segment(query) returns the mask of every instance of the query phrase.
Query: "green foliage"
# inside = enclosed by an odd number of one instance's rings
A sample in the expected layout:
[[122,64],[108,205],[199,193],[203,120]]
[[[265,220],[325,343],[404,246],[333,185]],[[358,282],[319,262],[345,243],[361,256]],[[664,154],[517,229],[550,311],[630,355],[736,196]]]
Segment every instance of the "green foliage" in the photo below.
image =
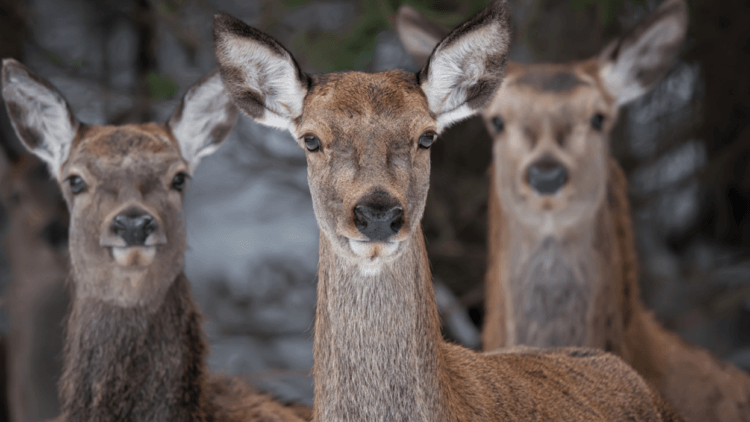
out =
[[[437,23],[447,28],[453,27],[477,12],[488,3],[488,0],[360,0],[358,17],[344,30],[331,33],[317,33],[303,32],[294,37],[292,43],[293,47],[311,61],[317,71],[324,72],[364,68],[373,58],[377,34],[386,29],[393,28],[396,11],[403,4],[408,4],[422,11]],[[289,8],[298,7],[307,2],[303,0],[284,0],[285,6]]]
[[176,94],[179,88],[178,84],[168,76],[152,72],[148,72],[145,77],[149,92],[149,96],[151,99],[156,101],[170,99]]

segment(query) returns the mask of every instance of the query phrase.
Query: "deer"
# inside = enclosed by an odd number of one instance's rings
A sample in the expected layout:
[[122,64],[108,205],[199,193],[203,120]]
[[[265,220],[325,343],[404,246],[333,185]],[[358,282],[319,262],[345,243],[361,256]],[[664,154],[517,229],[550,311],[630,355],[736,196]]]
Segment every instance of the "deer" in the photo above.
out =
[[154,123],[96,126],[79,122],[63,96],[47,81],[35,75],[16,60],[5,59],[2,68],[2,93],[14,130],[24,146],[46,163],[58,184],[70,212],[69,237],[71,304],[66,323],[62,375],[58,386],[61,409],[58,421],[144,421],[167,420],[198,421],[308,421],[309,408],[284,406],[234,378],[209,374],[206,367],[207,346],[202,327],[202,317],[182,269],[187,245],[183,209],[184,193],[200,160],[215,151],[228,136],[237,119],[238,109],[232,104],[217,73],[212,72],[191,86],[167,123]]
[[[687,343],[661,326],[646,308],[639,295],[638,266],[628,199],[628,184],[624,173],[609,151],[609,135],[616,122],[619,108],[653,89],[673,64],[685,37],[688,11],[683,0],[665,0],[654,12],[591,59],[559,64],[531,64],[509,63],[505,82],[480,114],[493,141],[488,207],[488,258],[485,285],[485,320],[482,332],[483,350],[520,345],[543,347],[569,346],[597,348],[619,355],[657,389],[687,421],[750,421],[750,375],[712,356],[708,351]],[[401,6],[395,23],[403,44],[417,62],[424,62],[446,32],[409,6]]]
[[442,338],[423,235],[420,226],[429,185],[430,161],[429,150],[439,133],[450,124],[477,113],[493,95],[503,78],[509,42],[507,2],[497,0],[451,32],[438,44],[425,67],[416,74],[397,69],[378,73],[346,72],[315,75],[305,74],[289,51],[269,35],[223,12],[214,17],[214,46],[221,77],[235,104],[249,117],[261,123],[291,132],[305,153],[313,208],[320,228],[317,308],[314,330],[314,421],[399,421],[600,420],[682,420],[655,390],[614,354],[581,348],[548,350],[520,348],[485,355],[447,342]]
[[67,241],[69,215],[57,184],[51,181],[46,164],[30,153],[6,154],[0,149],[0,201],[8,215],[8,225],[3,244],[10,269],[10,279],[3,297],[3,306],[8,315],[10,328],[7,340],[7,380],[9,399],[10,420],[21,422],[44,420],[59,414],[59,407],[56,384],[62,369],[63,328],[62,324],[69,302],[69,296],[66,281],[70,269]]

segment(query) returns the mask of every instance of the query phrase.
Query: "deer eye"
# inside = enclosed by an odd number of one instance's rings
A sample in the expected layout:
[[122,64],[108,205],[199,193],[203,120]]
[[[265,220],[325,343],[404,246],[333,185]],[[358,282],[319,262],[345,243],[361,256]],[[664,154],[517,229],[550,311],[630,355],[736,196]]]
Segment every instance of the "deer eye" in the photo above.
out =
[[426,132],[420,136],[418,143],[419,148],[427,149],[433,144],[436,138],[436,134],[433,132]]
[[321,142],[320,142],[319,138],[313,135],[305,135],[303,138],[304,143],[306,148],[311,152],[315,152],[319,150],[321,146]]
[[497,133],[501,133],[504,129],[504,121],[499,117],[494,117],[491,122],[492,122],[493,127]]
[[181,192],[185,187],[187,180],[189,177],[186,173],[182,172],[176,174],[173,178],[171,186],[173,190],[174,189]]
[[601,113],[597,113],[592,116],[591,121],[591,125],[594,129],[598,131],[602,130],[603,125],[605,118]]
[[66,179],[68,183],[73,194],[78,194],[82,192],[86,189],[86,185],[82,178],[76,175],[72,175]]

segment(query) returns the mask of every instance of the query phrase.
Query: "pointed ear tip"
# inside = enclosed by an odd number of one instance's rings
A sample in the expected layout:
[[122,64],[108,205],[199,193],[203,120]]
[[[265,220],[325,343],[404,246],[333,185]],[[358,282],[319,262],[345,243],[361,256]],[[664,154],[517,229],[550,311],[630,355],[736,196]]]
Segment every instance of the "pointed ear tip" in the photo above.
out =
[[3,73],[15,69],[24,69],[24,66],[17,60],[13,58],[4,58],[2,61],[2,65]]
[[226,13],[223,12],[219,12],[214,15],[213,20],[213,28],[215,32],[217,31],[221,33],[228,31],[228,27],[233,24],[241,23],[242,21]]
[[2,60],[2,82],[4,86],[9,83],[11,75],[16,74],[28,74],[29,72],[20,62],[15,59],[11,58],[6,58]]

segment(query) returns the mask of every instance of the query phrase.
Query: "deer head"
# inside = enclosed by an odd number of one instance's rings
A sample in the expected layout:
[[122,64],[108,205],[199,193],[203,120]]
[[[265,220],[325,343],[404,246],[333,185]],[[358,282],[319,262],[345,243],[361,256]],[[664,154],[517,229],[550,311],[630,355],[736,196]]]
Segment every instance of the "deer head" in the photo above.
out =
[[114,126],[90,126],[79,122],[60,93],[46,81],[36,76],[14,59],[5,59],[2,71],[2,95],[16,133],[25,146],[48,164],[50,172],[59,184],[70,212],[70,247],[77,297],[91,297],[126,306],[156,303],[182,269],[186,240],[182,207],[184,191],[191,175],[202,157],[216,150],[234,125],[238,112],[230,102],[217,72],[209,75],[192,86],[167,123]]
[[439,133],[450,124],[476,113],[492,96],[502,80],[509,39],[507,28],[508,11],[505,2],[495,1],[477,16],[454,30],[435,49],[426,66],[417,74],[396,70],[372,74],[349,72],[312,76],[305,74],[287,50],[267,35],[228,15],[216,15],[214,22],[215,49],[222,77],[236,104],[250,117],[265,124],[290,131],[306,153],[313,206],[322,234],[334,248],[336,255],[357,265],[364,271],[377,271],[382,263],[396,258],[405,249],[401,246],[416,233],[424,208],[428,189],[430,165],[429,149]]
[[[666,0],[654,13],[619,39],[614,40],[593,59],[563,64],[509,64],[506,79],[490,103],[482,112],[487,129],[494,138],[493,156],[494,182],[505,212],[514,220],[547,236],[560,231],[568,231],[580,222],[589,221],[605,200],[609,154],[608,140],[621,106],[645,94],[657,85],[673,63],[684,38],[687,25],[687,10],[683,0]],[[417,61],[423,60],[440,39],[441,29],[406,5],[398,12],[397,27],[405,47]]]

